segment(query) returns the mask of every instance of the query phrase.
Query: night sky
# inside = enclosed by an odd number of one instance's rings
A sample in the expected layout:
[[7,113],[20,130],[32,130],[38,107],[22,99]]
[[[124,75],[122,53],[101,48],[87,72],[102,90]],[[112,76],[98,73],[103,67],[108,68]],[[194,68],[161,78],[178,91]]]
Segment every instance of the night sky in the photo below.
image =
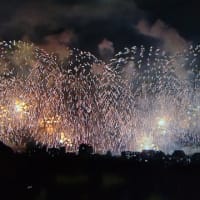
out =
[[199,24],[200,14],[197,0],[108,0],[31,0],[10,0],[5,1],[0,1],[0,40],[19,40],[30,41],[50,51],[57,49],[64,45],[72,47],[77,47],[83,50],[91,51],[97,56],[103,57],[104,52],[100,50],[107,48],[109,53],[113,54],[121,50],[125,47],[130,47],[136,45],[141,45],[148,46],[153,45],[171,52],[184,49],[189,44],[193,43],[195,44],[200,42],[200,28]]

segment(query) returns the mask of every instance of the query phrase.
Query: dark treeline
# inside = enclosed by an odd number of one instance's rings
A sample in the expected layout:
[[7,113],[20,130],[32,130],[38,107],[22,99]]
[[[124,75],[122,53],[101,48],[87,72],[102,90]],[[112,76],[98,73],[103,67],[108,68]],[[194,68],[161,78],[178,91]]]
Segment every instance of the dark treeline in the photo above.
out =
[[10,148],[0,142],[0,190],[2,199],[26,199],[30,200],[63,199],[132,199],[158,200],[169,199],[169,200],[186,199],[198,199],[200,194],[199,188],[200,172],[200,154],[194,154],[191,156],[185,155],[184,151],[176,151],[171,155],[166,155],[162,152],[156,152],[151,150],[140,152],[123,152],[118,156],[113,156],[110,151],[103,155],[94,154],[92,147],[84,144],[80,145],[78,153],[68,152],[67,154],[64,147],[59,149],[47,149],[46,147],[37,145],[28,145],[26,151],[22,153],[13,152]]

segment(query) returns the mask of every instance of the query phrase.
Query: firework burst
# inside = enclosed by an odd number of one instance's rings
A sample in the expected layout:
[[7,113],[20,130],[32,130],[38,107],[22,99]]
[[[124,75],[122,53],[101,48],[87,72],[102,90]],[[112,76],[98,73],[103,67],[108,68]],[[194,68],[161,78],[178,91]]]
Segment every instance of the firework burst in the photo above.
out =
[[163,150],[168,152],[185,145],[189,145],[190,137],[194,138],[192,144],[198,145],[198,134],[199,130],[198,119],[200,114],[199,89],[199,45],[172,56],[158,49],[139,47],[125,48],[123,52],[120,52],[107,64],[99,60],[92,54],[75,49],[69,51],[66,57],[61,60],[55,54],[50,54],[29,43],[11,41],[11,42],[0,42],[0,117],[1,121],[0,128],[0,139],[11,146],[24,147],[28,141],[33,140],[52,147],[66,146],[67,150],[76,150],[79,144],[84,143],[91,144],[97,152],[103,152],[110,150],[117,152],[124,150],[138,150],[151,148]]

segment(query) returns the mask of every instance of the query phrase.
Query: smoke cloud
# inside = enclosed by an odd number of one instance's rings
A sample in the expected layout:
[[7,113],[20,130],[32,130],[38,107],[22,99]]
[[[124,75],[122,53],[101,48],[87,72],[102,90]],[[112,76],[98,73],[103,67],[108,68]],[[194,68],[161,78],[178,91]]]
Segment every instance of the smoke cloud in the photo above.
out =
[[147,36],[151,36],[151,37],[159,39],[162,43],[164,49],[172,54],[178,51],[182,51],[187,48],[188,44],[188,41],[187,41],[173,28],[169,26],[162,21],[161,20],[157,20],[153,25],[149,24],[147,20],[141,19],[136,26],[137,30],[141,33]]

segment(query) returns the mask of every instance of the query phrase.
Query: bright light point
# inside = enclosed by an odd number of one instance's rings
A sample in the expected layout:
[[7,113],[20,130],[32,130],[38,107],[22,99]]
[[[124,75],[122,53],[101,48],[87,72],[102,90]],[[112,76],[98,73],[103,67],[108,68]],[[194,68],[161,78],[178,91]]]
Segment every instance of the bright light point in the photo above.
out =
[[166,120],[162,118],[158,121],[159,128],[160,127],[164,127],[166,124]]
[[164,119],[160,119],[158,123],[159,126],[165,126],[166,123]]
[[15,105],[15,108],[16,112],[22,112],[23,110],[22,106],[20,105]]
[[152,149],[152,146],[154,145],[148,144],[144,144],[143,149],[144,150],[148,150]]
[[145,150],[157,150],[158,149],[154,143],[153,142],[152,138],[147,137],[143,137],[145,138],[142,138],[140,146],[140,151]]
[[69,137],[65,136],[64,132],[61,132],[61,137],[59,141],[61,144],[64,144],[68,146],[72,146],[73,145],[71,139]]
[[27,107],[25,103],[24,102],[16,101],[15,103],[15,107],[14,107],[16,112],[19,113],[20,113],[26,110],[26,106]]

